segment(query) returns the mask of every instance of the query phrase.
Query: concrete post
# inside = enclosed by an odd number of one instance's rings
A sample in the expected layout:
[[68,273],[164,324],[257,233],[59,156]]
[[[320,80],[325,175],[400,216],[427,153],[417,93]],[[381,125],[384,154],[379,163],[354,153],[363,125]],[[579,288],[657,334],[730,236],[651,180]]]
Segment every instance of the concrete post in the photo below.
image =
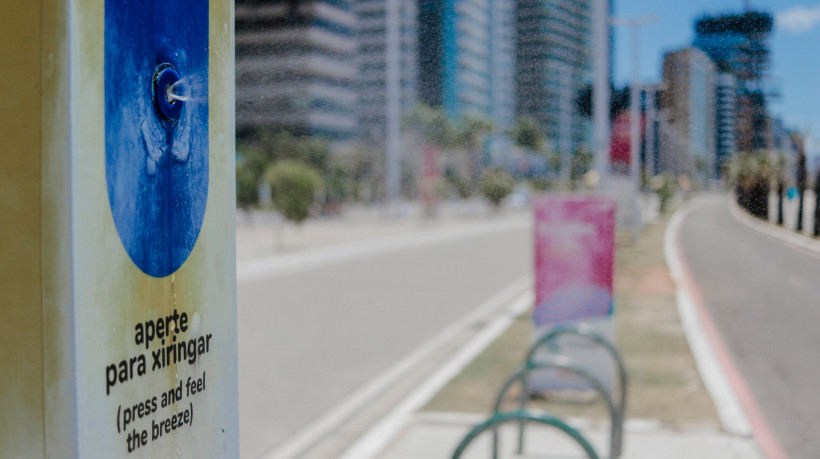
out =
[[0,413],[0,457],[191,457],[238,457],[238,417],[236,325],[233,2],[220,0],[184,2],[145,0],[138,2],[46,0],[11,3],[0,18],[0,88],[5,106],[0,112],[0,131],[5,147],[0,159]]

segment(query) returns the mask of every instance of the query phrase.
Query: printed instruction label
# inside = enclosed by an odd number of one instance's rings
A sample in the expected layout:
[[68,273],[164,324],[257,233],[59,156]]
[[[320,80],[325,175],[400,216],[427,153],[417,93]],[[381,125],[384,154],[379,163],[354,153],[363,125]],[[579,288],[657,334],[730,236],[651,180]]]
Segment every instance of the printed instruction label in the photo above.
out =
[[[187,312],[175,310],[167,315],[137,323],[132,327],[135,352],[119,361],[109,363],[105,368],[105,396],[108,397],[119,390],[128,389],[126,393],[133,393],[134,389],[129,387],[148,374],[169,369],[181,370],[187,366],[192,366],[206,358],[215,342],[213,333],[202,333],[197,336],[191,336],[191,321]],[[196,420],[198,396],[207,390],[207,371],[203,369],[192,376],[181,377],[169,387],[111,407],[110,415],[122,440],[125,450],[130,453],[147,446],[150,442],[159,441],[178,430],[190,428]]]

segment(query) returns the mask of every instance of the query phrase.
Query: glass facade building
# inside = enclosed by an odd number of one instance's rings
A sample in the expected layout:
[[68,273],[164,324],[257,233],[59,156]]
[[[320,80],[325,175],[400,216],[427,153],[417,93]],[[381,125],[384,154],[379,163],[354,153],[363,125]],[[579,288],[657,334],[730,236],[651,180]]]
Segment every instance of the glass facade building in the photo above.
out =
[[515,112],[515,41],[514,4],[513,0],[490,0],[491,4],[490,27],[491,40],[490,45],[490,54],[491,116],[499,129],[506,130],[514,124]]
[[[502,107],[506,100],[500,95],[493,92],[493,79],[503,78],[503,72],[493,72],[494,60],[499,62],[498,54],[510,49],[499,43],[493,44],[494,37],[504,37],[504,19],[492,16],[494,4],[509,0],[419,0],[418,46],[419,66],[418,80],[420,101],[434,107],[441,107],[449,117],[455,119],[465,114],[479,115],[492,119],[494,112],[501,113],[510,109]],[[496,11],[502,12],[510,10],[502,7]],[[498,104],[493,111],[494,100]]]
[[[398,117],[411,110],[418,100],[417,89],[418,17],[417,0],[353,0],[353,9],[357,18],[357,45],[356,62],[358,73],[357,81],[359,134],[364,141],[384,148],[388,118]],[[396,11],[388,9],[389,2],[395,2]]]
[[529,116],[537,120],[546,134],[553,148],[562,153],[575,151],[581,146],[590,144],[589,120],[581,112],[578,101],[581,93],[591,82],[592,1],[588,0],[517,0],[516,5],[516,113]]
[[705,184],[707,180],[716,177],[717,172],[715,160],[715,84],[716,70],[714,64],[705,53],[696,48],[688,48],[682,50],[665,53],[663,65],[663,79],[665,87],[661,100],[661,106],[664,111],[670,128],[674,133],[676,140],[682,147],[671,151],[677,151],[676,157],[663,158],[665,165],[664,170],[670,170],[676,173],[689,175]]
[[766,79],[769,66],[769,50],[767,41],[773,26],[773,18],[769,13],[749,11],[745,13],[703,17],[696,21],[694,46],[704,51],[716,64],[718,71],[732,74],[736,81],[737,146],[742,152],[771,147],[772,141],[767,112]]
[[325,137],[338,144],[352,139],[356,132],[355,108],[357,101],[354,85],[357,72],[354,58],[356,50],[355,26],[356,20],[349,0],[236,0],[236,119],[238,136],[252,136],[261,129],[286,130],[297,136],[317,135]]
[[737,102],[736,97],[737,91],[736,78],[730,73],[719,73],[716,78],[715,91],[716,123],[716,165],[718,174],[722,174],[725,161],[737,150],[736,135]]

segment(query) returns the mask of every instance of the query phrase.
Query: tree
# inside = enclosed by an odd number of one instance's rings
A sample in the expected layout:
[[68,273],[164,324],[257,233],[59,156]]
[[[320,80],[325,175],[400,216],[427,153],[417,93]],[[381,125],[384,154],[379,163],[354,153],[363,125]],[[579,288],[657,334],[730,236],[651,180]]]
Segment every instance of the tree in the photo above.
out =
[[[529,116],[524,116],[517,119],[516,124],[506,132],[512,139],[515,145],[529,152],[543,156],[547,161],[548,170],[557,171],[561,168],[561,155],[551,150],[545,135],[540,125],[536,119]],[[535,190],[544,191],[552,188],[552,184],[548,178],[547,174],[539,176],[532,176],[530,179],[530,184]]]
[[440,169],[438,151],[444,151],[445,159],[447,154],[446,150],[454,144],[456,137],[456,128],[443,111],[424,104],[419,104],[414,107],[413,111],[403,118],[403,130],[410,133],[417,141],[419,149],[419,170],[420,174],[417,186],[425,206],[425,215],[435,215],[437,190],[440,186]]
[[403,129],[406,131],[412,131],[419,135],[424,143],[437,145],[443,148],[448,148],[454,144],[457,135],[455,126],[441,109],[436,109],[424,104],[417,104],[412,111],[403,120]]
[[585,148],[579,148],[571,158],[570,165],[570,180],[574,183],[581,179],[591,168],[593,160],[593,156],[590,150]]
[[255,146],[262,151],[265,159],[270,162],[285,160],[294,160],[310,165],[322,174],[328,170],[330,154],[330,144],[328,140],[321,137],[297,137],[284,130],[278,131],[262,131]]
[[267,163],[259,149],[246,144],[237,145],[236,166],[236,180],[237,206],[245,208],[256,204],[258,200],[258,192],[261,178]]
[[[463,116],[456,126],[456,132],[454,144],[456,148],[462,149],[466,152],[468,169],[468,177],[461,177],[462,181],[466,179],[468,184],[470,184],[480,177],[482,166],[481,154],[486,136],[495,131],[495,124],[490,120],[484,117],[468,114]],[[471,190],[468,190],[467,197]]]
[[650,186],[659,198],[659,211],[662,215],[667,210],[668,204],[677,191],[678,181],[676,177],[670,173],[664,173],[650,178]]
[[495,169],[485,172],[480,181],[479,187],[482,194],[492,205],[497,210],[500,206],[501,202],[513,191],[515,184],[513,179],[508,172],[501,169]]
[[738,204],[755,216],[764,220],[768,218],[768,197],[770,185],[776,174],[776,170],[767,154],[763,152],[742,152],[734,155],[728,162],[728,169],[730,181],[735,188]]
[[258,190],[266,170],[272,163],[288,160],[306,164],[318,171],[325,181],[331,181],[330,148],[329,140],[319,137],[297,137],[285,131],[261,131],[254,141],[245,141],[237,145],[237,206],[248,207],[258,203]]
[[352,199],[369,201],[377,198],[383,178],[383,156],[373,149],[366,146],[359,145],[348,148],[338,152],[331,161],[331,168],[340,174],[339,183],[328,186],[328,195],[334,195],[338,193],[337,188],[343,186],[346,194],[349,194]]
[[807,179],[808,175],[806,167],[806,156],[801,152],[798,157],[798,164],[796,173],[797,185],[799,192],[798,215],[796,229],[799,233],[803,228],[803,212],[804,196],[807,185]]
[[527,150],[535,152],[542,152],[546,151],[547,143],[546,138],[537,120],[529,116],[525,116],[518,119],[515,124],[508,132],[515,145]]
[[310,208],[313,204],[316,195],[322,186],[322,180],[320,175],[314,168],[303,163],[291,160],[283,160],[273,164],[265,171],[265,180],[270,187],[273,206],[278,211],[288,220],[301,224],[309,215]]
[[814,219],[814,223],[813,234],[815,237],[820,236],[820,169],[818,169],[814,184],[815,200]]

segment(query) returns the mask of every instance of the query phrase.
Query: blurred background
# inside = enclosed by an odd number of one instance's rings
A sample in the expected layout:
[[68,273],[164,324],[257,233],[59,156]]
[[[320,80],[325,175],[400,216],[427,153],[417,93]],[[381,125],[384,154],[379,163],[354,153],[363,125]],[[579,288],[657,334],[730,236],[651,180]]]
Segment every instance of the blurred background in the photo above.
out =
[[[629,175],[631,148],[637,149],[640,186],[647,190],[650,178],[663,173],[687,178],[685,185],[708,190],[727,178],[727,162],[735,152],[756,153],[765,151],[793,167],[799,155],[806,154],[810,172],[819,165],[811,132],[817,132],[810,95],[818,95],[811,77],[817,70],[813,59],[805,59],[816,36],[817,9],[782,2],[700,1],[664,6],[637,0],[605,1],[607,54],[595,65],[594,1],[435,1],[413,0],[331,1],[278,1],[242,0],[236,1],[236,93],[238,205],[243,208],[271,204],[268,186],[280,180],[276,165],[287,161],[286,175],[313,172],[318,196],[311,213],[334,214],[350,202],[387,204],[420,199],[429,207],[436,201],[486,195],[481,183],[512,179],[534,190],[577,188],[584,173],[593,167],[593,155],[605,156],[609,166],[597,172]],[[596,147],[592,92],[602,72],[607,83],[609,144]],[[638,143],[630,145],[630,118],[637,118]],[[635,113],[630,112],[632,91],[638,93]]]
[[[236,137],[241,446],[243,457],[438,457],[412,450],[404,456],[363,453],[359,439],[398,405],[408,411],[484,413],[494,392],[532,341],[533,328],[525,309],[494,346],[448,386],[431,389],[426,406],[400,404],[508,303],[531,291],[534,266],[531,203],[538,194],[608,195],[619,204],[615,286],[615,326],[635,383],[632,416],[662,421],[682,432],[695,425],[722,432],[725,428],[698,375],[675,311],[674,288],[663,260],[663,236],[669,210],[699,193],[732,190],[739,205],[762,219],[815,237],[819,228],[811,225],[820,160],[816,42],[820,42],[820,5],[778,0],[697,0],[682,2],[643,0],[236,0]],[[696,224],[684,225],[684,251],[702,262],[694,277],[712,283],[706,294],[735,305],[766,297],[741,265],[745,249],[703,261],[739,243],[724,203],[712,195]],[[794,457],[815,457],[820,445],[788,429],[797,423],[776,408],[799,402],[770,396],[779,382],[757,385],[767,416],[784,421],[774,427]],[[760,316],[739,330],[767,327],[773,319]],[[806,411],[800,426],[818,425],[817,416]],[[816,291],[807,286],[801,305],[816,300]],[[741,337],[731,349],[749,355]],[[801,327],[797,322],[782,329],[784,336]],[[797,277],[812,271],[802,264]]]

